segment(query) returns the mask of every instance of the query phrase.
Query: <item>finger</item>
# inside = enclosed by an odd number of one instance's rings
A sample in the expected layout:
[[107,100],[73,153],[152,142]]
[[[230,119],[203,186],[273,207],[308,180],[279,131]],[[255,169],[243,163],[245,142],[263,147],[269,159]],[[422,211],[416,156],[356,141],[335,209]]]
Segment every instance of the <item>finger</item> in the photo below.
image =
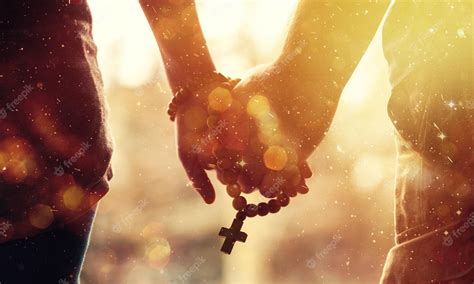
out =
[[186,171],[188,177],[192,183],[193,188],[194,188],[207,204],[212,204],[215,199],[215,192],[213,187],[203,167],[199,161],[198,154],[181,151],[179,151],[179,155],[181,162],[183,166]]
[[302,162],[299,167],[301,174],[301,176],[304,178],[302,179],[307,179],[311,177],[313,174],[307,161]]

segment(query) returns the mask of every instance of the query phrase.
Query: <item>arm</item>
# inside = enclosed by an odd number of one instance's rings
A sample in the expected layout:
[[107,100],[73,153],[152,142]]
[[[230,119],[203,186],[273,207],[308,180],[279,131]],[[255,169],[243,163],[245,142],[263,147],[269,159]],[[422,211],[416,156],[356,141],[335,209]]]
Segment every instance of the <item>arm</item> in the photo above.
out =
[[323,87],[330,92],[337,88],[330,87],[332,80],[336,82],[340,89],[345,85],[366,50],[376,31],[389,5],[390,0],[370,1],[355,1],[351,0],[327,1],[301,0],[298,7],[282,53],[276,64],[289,79],[287,81],[310,82],[317,88]]
[[215,198],[214,189],[203,167],[199,161],[199,154],[192,151],[192,147],[206,134],[203,129],[190,128],[186,124],[185,113],[192,108],[204,111],[203,105],[207,97],[199,95],[198,91],[209,84],[215,68],[204,38],[199,21],[194,0],[173,1],[169,0],[140,0],[140,3],[149,23],[159,47],[172,92],[177,93],[181,88],[189,90],[194,96],[189,97],[185,102],[181,103],[176,120],[177,126],[177,134],[178,154],[185,170],[194,187],[206,203],[212,203]]
[[192,86],[197,89],[201,87],[202,82],[197,81],[196,79],[209,77],[215,71],[215,67],[206,44],[200,25],[194,0],[175,1],[163,0],[140,0],[140,3],[149,23],[159,47],[172,91],[175,93],[183,86]]
[[370,1],[354,1],[350,0],[330,1],[301,0],[298,6],[285,44],[282,53],[275,62],[258,71],[237,86],[236,93],[244,93],[263,92],[270,100],[279,118],[283,130],[292,140],[300,142],[302,152],[300,156],[302,160],[306,159],[323,138],[330,124],[335,113],[341,92],[371,41],[389,5],[390,0]]

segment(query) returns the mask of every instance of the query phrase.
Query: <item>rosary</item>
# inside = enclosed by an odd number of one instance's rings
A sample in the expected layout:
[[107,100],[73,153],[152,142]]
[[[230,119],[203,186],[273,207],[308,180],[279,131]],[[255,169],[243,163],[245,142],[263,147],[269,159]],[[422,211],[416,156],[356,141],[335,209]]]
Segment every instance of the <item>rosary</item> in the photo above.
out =
[[[207,113],[206,122],[208,133],[204,141],[213,141],[212,154],[204,163],[204,169],[216,169],[218,178],[226,187],[227,194],[233,198],[232,205],[237,212],[230,228],[221,227],[218,235],[225,238],[221,249],[223,253],[230,254],[236,242],[246,242],[247,234],[241,230],[245,219],[260,216],[265,216],[270,213],[274,214],[289,205],[290,199],[295,197],[299,194],[306,194],[309,190],[304,181],[313,174],[306,162],[300,163],[296,153],[292,148],[282,137],[278,128],[278,121],[270,106],[268,99],[260,94],[255,94],[248,99],[245,106],[241,106],[240,110],[245,109],[248,116],[258,130],[258,137],[252,137],[245,150],[232,148],[218,139],[222,131],[230,132],[229,127],[225,122],[226,113],[231,112],[239,102],[232,97],[231,91],[239,81],[230,79],[218,73],[214,73],[209,80],[213,86],[206,94]],[[183,102],[188,99],[191,94],[185,89],[181,89],[173,98],[169,105],[168,112],[171,120],[175,121],[179,106]],[[246,199],[242,194],[248,194],[258,189],[263,197],[270,201],[256,204],[248,203]],[[258,163],[248,163],[245,157],[253,157]],[[193,152],[199,152],[203,150],[198,147]]]

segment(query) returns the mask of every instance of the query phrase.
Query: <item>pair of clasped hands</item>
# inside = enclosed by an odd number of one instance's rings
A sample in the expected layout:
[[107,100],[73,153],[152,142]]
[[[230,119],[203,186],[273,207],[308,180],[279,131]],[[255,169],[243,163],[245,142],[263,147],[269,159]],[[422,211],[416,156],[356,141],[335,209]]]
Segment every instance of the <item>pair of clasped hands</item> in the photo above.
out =
[[[293,189],[286,193],[290,198],[296,196],[296,188],[301,194],[308,191],[304,181],[312,175],[306,160],[321,141],[329,126],[337,106],[338,96],[314,96],[315,83],[308,72],[307,58],[302,49],[310,49],[309,45],[303,45],[301,39],[288,39],[288,49],[273,63],[254,68],[243,78],[237,80],[211,75],[217,73],[200,26],[194,1],[140,0],[143,9],[159,46],[171,89],[175,96],[170,106],[174,111],[177,133],[177,140],[179,157],[194,188],[208,205],[215,201],[215,191],[206,171],[215,169],[218,178],[223,184],[239,185],[239,193],[250,193],[258,189],[265,198],[273,198],[282,188]],[[184,88],[186,95],[177,96]],[[290,42],[299,42],[295,46]]]
[[[315,112],[318,108],[311,109],[310,100],[306,100],[297,92],[291,89],[275,70],[275,65],[265,65],[251,71],[249,75],[241,80],[231,80],[211,83],[197,91],[191,92],[179,105],[176,118],[178,151],[180,159],[193,186],[206,203],[211,204],[215,199],[215,191],[206,171],[215,170],[219,181],[225,184],[237,183],[242,193],[250,193],[257,190],[266,198],[276,197],[276,186],[281,187],[306,187],[304,180],[312,175],[306,160],[322,139],[329,123],[329,119]],[[294,190],[289,196],[294,197],[298,193]]]

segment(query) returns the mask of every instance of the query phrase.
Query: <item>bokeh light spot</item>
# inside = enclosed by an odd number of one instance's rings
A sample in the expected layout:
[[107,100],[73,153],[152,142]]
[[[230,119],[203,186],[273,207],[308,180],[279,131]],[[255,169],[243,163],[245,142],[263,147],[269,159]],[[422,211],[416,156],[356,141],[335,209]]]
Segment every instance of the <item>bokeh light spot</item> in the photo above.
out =
[[74,186],[69,186],[65,191],[63,195],[63,200],[64,206],[68,209],[73,210],[77,210],[80,205],[82,202],[84,197],[84,193],[83,190],[79,186],[73,185]]
[[251,98],[250,99],[247,104],[247,113],[251,116],[255,117],[256,118],[269,113],[270,111],[270,106],[267,98],[261,95],[256,95]]
[[279,146],[270,146],[266,151],[264,154],[264,160],[265,166],[269,169],[273,170],[278,171],[282,170],[286,165],[288,161],[288,157],[286,152],[285,149]]
[[166,239],[162,238],[158,238],[149,246],[146,252],[147,259],[150,266],[157,268],[161,268],[165,267],[168,263],[170,258],[171,251],[171,247],[169,243]]
[[230,108],[232,104],[232,98],[231,94],[229,90],[221,87],[217,87],[212,91],[211,92],[208,97],[209,107],[213,110],[220,112],[223,112]]
[[53,221],[54,217],[51,207],[47,205],[43,204],[38,204],[32,208],[29,212],[29,220],[31,225],[39,229],[44,229],[48,227]]

